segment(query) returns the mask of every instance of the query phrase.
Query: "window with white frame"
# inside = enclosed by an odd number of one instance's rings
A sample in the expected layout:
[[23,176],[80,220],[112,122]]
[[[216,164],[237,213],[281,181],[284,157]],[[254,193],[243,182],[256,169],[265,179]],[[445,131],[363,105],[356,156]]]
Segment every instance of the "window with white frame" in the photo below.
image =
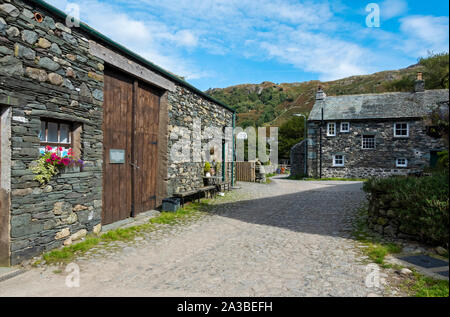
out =
[[350,131],[350,123],[348,122],[341,122],[340,131],[341,132],[346,133]]
[[394,126],[394,137],[409,137],[409,124],[407,123],[395,123]]
[[327,124],[327,136],[336,136],[336,123],[332,122],[331,122]]
[[408,162],[406,158],[397,158],[396,161],[396,167],[406,167],[408,166]]
[[362,138],[362,149],[375,149],[376,142],[375,141],[375,135],[363,135]]
[[345,163],[344,155],[334,155],[333,158],[333,166],[338,167],[343,167]]

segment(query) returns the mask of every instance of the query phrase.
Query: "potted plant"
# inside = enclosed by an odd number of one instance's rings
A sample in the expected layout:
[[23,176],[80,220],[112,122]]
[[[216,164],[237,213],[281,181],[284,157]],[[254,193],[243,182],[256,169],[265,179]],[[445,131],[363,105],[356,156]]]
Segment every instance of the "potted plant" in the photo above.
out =
[[204,173],[206,177],[210,177],[211,175],[211,164],[209,162],[205,162],[204,167]]
[[72,149],[69,149],[66,154],[61,147],[55,149],[50,146],[46,146],[44,152],[41,156],[37,161],[33,162],[31,169],[34,174],[37,174],[34,179],[38,181],[39,183],[44,184],[50,181],[52,177],[62,172],[70,170],[78,170],[82,168],[84,164],[82,160],[74,158]]

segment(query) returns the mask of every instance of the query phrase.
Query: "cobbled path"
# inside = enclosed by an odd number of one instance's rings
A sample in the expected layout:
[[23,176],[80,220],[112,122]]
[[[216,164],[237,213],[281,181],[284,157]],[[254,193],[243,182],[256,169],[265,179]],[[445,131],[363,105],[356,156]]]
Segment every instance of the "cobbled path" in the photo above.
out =
[[100,247],[75,261],[80,267],[80,288],[68,288],[65,283],[68,272],[56,274],[53,267],[36,268],[16,277],[0,283],[0,296],[377,296],[384,295],[382,288],[368,288],[365,283],[367,261],[358,250],[356,242],[350,238],[351,219],[356,209],[365,199],[359,182],[295,181],[275,178],[271,184],[238,183],[241,188],[215,201],[211,214],[187,225],[177,225],[153,232],[131,243],[117,242]]

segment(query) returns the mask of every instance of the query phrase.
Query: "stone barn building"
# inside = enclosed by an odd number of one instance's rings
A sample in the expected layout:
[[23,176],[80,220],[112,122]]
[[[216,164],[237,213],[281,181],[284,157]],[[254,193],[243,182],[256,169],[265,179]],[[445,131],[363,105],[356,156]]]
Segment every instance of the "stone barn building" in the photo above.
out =
[[414,92],[402,92],[354,95],[332,96],[327,97],[321,89],[317,92],[316,101],[308,119],[308,173],[310,177],[319,177],[322,170],[322,177],[363,178],[374,176],[397,175],[420,172],[427,166],[433,166],[437,160],[437,153],[445,149],[445,145],[442,139],[429,136],[424,117],[438,107],[442,110],[448,112],[449,98],[449,89],[431,90],[425,90],[421,73],[419,73]]
[[[173,161],[170,154],[180,128],[194,133],[194,122],[200,123],[202,127],[216,127],[221,130],[232,126],[235,115],[233,110],[197,89],[178,77],[162,69],[109,39],[83,23],[76,27],[66,26],[66,14],[40,0],[0,0],[0,108],[1,112],[0,227],[0,265],[15,265],[23,260],[60,246],[74,235],[79,236],[98,228],[100,224],[109,224],[158,207],[163,199],[178,191],[189,190],[203,185],[203,162]],[[85,163],[68,168],[41,185],[31,170],[49,145],[66,153],[70,150],[75,160],[81,160]],[[223,164],[224,179],[232,176],[232,163]],[[229,145],[225,159],[231,161]]]

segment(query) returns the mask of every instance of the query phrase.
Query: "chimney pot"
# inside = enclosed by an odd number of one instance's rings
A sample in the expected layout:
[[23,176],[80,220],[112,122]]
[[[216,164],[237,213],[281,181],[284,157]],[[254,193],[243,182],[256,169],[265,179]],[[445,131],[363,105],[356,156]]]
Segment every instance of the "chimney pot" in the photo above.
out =
[[418,81],[422,81],[423,80],[423,76],[422,72],[418,72],[417,75],[417,79]]
[[414,84],[414,91],[417,92],[421,92],[425,91],[425,83],[423,79],[423,73],[418,71],[416,80]]
[[324,91],[323,91],[321,86],[319,86],[316,94],[316,100],[324,100],[326,97],[326,95]]

